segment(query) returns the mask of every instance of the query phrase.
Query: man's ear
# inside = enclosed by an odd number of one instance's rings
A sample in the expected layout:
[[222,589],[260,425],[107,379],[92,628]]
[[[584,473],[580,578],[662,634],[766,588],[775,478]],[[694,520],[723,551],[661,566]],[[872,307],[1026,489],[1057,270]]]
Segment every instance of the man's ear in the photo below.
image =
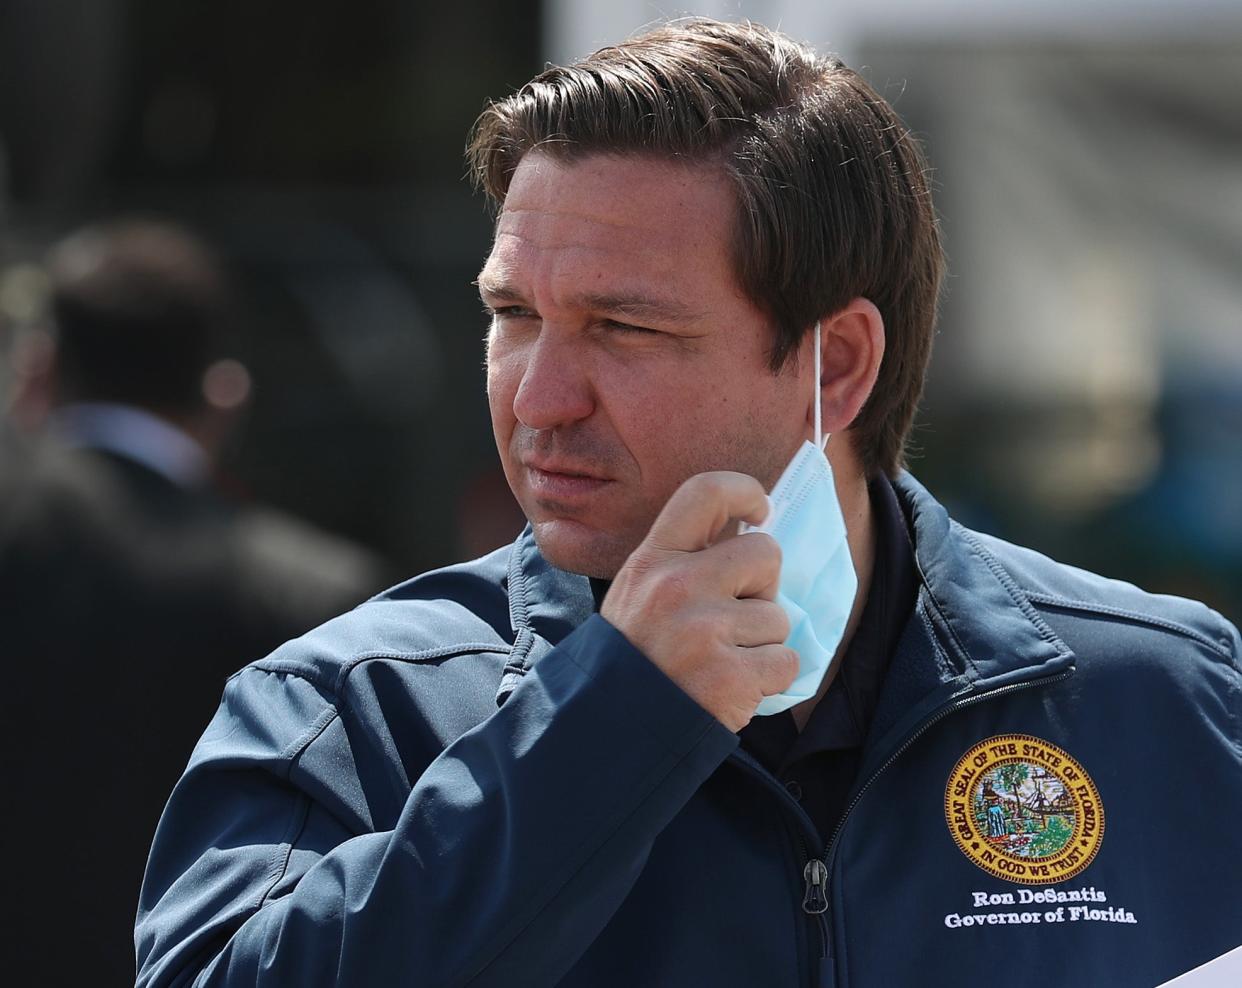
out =
[[[883,319],[877,307],[869,299],[858,297],[836,312],[821,319],[821,365],[820,396],[822,404],[822,426],[824,433],[844,432],[851,425],[871,393],[876,381],[885,349],[885,332]],[[813,424],[814,410],[811,406],[807,421]]]

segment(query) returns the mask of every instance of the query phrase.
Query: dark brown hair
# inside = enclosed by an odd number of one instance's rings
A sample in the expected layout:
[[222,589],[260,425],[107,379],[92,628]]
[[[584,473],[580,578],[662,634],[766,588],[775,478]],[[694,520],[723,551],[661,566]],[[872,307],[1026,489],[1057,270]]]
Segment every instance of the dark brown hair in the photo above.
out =
[[594,153],[643,154],[722,166],[737,193],[735,270],[742,290],[775,324],[772,370],[783,367],[818,318],[831,315],[860,295],[873,301],[885,320],[886,350],[874,390],[850,429],[867,472],[894,474],[904,463],[905,444],[917,407],[929,356],[944,261],[922,153],[889,104],[850,68],[761,25],[694,19],[668,24],[567,67],[550,67],[513,95],[490,104],[476,122],[467,152],[473,179],[499,208],[521,157],[533,148],[567,159]]
[[75,232],[52,249],[47,266],[51,282],[51,312],[56,331],[62,386],[73,400],[120,401],[164,412],[192,411],[202,405],[201,377],[213,357],[227,318],[229,294],[222,268],[206,245],[182,228],[155,220],[121,219]]

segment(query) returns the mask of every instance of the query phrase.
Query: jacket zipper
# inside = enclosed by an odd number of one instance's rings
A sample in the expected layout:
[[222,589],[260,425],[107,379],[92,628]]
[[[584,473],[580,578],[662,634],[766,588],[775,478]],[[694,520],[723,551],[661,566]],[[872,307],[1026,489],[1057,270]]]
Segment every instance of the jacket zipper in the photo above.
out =
[[[822,916],[826,912],[828,905],[826,894],[827,869],[823,861],[817,857],[810,857],[803,871],[806,888],[803,903],[803,910],[809,914]],[[804,845],[803,850],[804,856],[808,856]]]
[[[833,832],[823,858],[810,858],[804,870],[805,893],[803,904],[804,911],[818,917],[823,935],[823,958],[828,959],[830,938],[828,910],[827,885],[840,836],[851,813],[874,782],[910,747],[932,727],[951,714],[984,701],[1036,686],[1044,686],[1063,681],[1074,674],[1072,667],[1057,674],[1008,685],[962,698],[948,704],[922,723],[868,778],[849,803]],[[802,849],[806,855],[805,843]]]
[[799,834],[798,841],[802,858],[806,863],[803,869],[804,893],[802,908],[805,913],[816,917],[820,934],[820,955],[821,961],[828,956],[829,931],[825,914],[828,907],[827,892],[828,872],[822,860],[818,857],[811,854],[804,839]]
[[[733,761],[788,803],[793,815],[802,817],[810,831],[814,833],[814,826],[811,820],[773,776],[756,763],[752,764],[753,758],[745,753],[736,753],[730,757]],[[793,836],[801,853],[800,860],[805,863],[802,873],[806,882],[811,869],[817,865],[823,869],[823,862],[811,852],[802,827],[796,827]],[[820,934],[820,950],[821,966],[828,953],[828,927],[821,910],[816,916]],[[826,894],[827,876],[825,871],[818,886],[825,909],[827,904]],[[809,885],[802,903],[804,911],[810,912],[807,908],[808,897],[811,893]]]

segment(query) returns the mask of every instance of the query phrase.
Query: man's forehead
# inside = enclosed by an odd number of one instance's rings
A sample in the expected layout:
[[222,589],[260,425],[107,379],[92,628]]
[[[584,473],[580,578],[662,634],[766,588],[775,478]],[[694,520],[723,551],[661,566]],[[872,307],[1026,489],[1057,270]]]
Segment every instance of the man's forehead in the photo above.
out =
[[[704,165],[678,165],[659,159],[633,155],[596,155],[569,161],[554,160],[547,154],[531,152],[519,166],[498,219],[492,251],[479,277],[480,288],[497,298],[506,298],[522,279],[523,270],[548,258],[592,272],[602,294],[651,296],[650,283],[689,280],[703,276],[732,279],[731,233],[733,212],[730,189],[719,171]],[[631,280],[642,281],[648,290],[639,293]]]
[[[564,160],[545,152],[533,151],[524,156],[515,171],[497,221],[497,233],[530,221],[532,216],[570,222],[580,221],[616,234],[637,229],[685,234],[720,226],[711,219],[733,216],[733,190],[721,168],[705,163],[671,161],[665,158],[638,154],[591,154]],[[689,231],[679,222],[692,217],[698,221]]]

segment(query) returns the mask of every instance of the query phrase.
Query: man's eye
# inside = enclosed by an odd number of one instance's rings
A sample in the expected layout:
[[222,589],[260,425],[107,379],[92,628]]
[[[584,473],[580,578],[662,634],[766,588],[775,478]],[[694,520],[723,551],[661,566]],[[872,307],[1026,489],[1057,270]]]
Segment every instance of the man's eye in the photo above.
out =
[[613,330],[624,333],[638,334],[657,335],[658,331],[649,328],[612,320],[605,320],[604,325]]
[[535,314],[529,310],[520,306],[503,306],[496,308],[487,310],[495,318],[501,319],[524,318],[531,318]]

